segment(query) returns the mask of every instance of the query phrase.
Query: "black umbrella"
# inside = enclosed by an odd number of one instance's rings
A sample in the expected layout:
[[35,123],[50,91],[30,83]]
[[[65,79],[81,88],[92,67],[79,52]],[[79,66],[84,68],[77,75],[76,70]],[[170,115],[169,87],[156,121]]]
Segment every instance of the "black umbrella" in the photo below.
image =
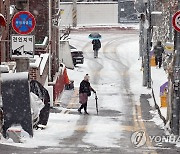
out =
[[98,105],[97,100],[98,98],[96,92],[95,94],[96,106],[97,116],[99,111],[98,110]]
[[90,34],[89,33],[89,38],[92,39],[101,39],[101,35],[99,33],[95,32]]

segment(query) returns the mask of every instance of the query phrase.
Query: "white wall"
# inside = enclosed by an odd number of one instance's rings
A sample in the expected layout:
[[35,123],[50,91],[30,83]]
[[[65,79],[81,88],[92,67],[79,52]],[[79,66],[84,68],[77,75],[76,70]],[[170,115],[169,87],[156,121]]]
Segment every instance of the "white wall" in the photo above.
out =
[[[81,2],[77,3],[77,25],[104,25],[117,24],[118,22],[118,3],[116,2]],[[60,5],[60,9],[64,9],[64,13],[61,16],[61,25],[63,25],[67,26],[72,25],[72,13],[73,3],[65,3],[61,2]]]

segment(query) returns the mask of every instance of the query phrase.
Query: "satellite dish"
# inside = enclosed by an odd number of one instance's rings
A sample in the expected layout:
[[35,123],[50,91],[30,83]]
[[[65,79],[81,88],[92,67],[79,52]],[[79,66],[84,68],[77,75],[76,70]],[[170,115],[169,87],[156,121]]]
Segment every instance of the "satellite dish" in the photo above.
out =
[[147,0],[136,0],[134,4],[135,8],[138,13],[144,13],[146,11],[146,7],[147,8],[145,3],[147,3]]

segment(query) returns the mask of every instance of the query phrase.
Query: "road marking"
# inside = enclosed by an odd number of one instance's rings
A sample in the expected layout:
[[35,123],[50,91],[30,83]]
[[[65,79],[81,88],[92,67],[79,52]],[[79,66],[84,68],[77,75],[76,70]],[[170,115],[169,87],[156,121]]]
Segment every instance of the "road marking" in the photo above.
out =
[[[120,131],[126,131],[133,132],[134,131],[134,127],[132,126],[130,126],[120,125],[118,129]],[[88,127],[87,129],[87,125],[76,125],[78,126],[74,129],[77,131],[84,131],[82,132],[87,131]],[[99,130],[99,132],[104,132],[101,130]],[[98,130],[95,131],[98,132]],[[108,125],[108,124],[107,123],[107,125]]]
[[141,107],[142,106],[138,105],[133,106],[135,107],[134,111],[135,111],[134,117],[135,127],[138,128],[139,126],[139,130],[143,130],[146,134],[147,138],[146,143],[147,148],[150,150],[151,150],[151,154],[157,154],[157,152],[151,148],[154,147],[150,141],[149,136],[148,138],[148,133],[147,133],[145,125],[142,119],[142,112]]
[[66,110],[62,110],[60,113],[63,114],[69,114],[70,112],[70,110],[67,110],[68,109],[70,109],[77,108],[78,102],[77,104],[78,96],[78,88],[75,88],[74,91],[72,98],[70,95],[71,98],[68,104],[67,109],[66,107]]
[[79,125],[76,127],[76,131],[84,131],[82,132],[87,131],[87,125]]
[[[148,137],[148,133],[147,133],[145,125],[142,119],[142,113],[141,106],[139,105],[134,105],[134,110],[133,108],[134,113],[133,116],[134,126],[120,125],[119,127],[119,131],[123,131],[134,132],[139,130],[143,130],[146,134]],[[67,107],[67,109],[70,109],[77,108],[78,102],[77,103],[78,97],[78,89],[76,88],[70,101]],[[157,152],[151,148],[154,147],[150,141],[151,140],[147,137],[146,145],[149,151],[150,149],[151,153],[152,154],[157,154]],[[87,125],[79,125],[74,129],[77,131],[87,131]],[[68,114],[72,111],[69,110],[64,110],[66,111],[62,111],[61,113]]]
[[135,130],[134,126],[120,125],[120,126],[119,130],[123,131],[134,132]]
[[77,106],[78,102],[77,104],[78,98],[78,91],[79,93],[78,88],[75,88],[73,95],[71,98],[71,99],[67,107],[67,109],[70,109],[77,108]]

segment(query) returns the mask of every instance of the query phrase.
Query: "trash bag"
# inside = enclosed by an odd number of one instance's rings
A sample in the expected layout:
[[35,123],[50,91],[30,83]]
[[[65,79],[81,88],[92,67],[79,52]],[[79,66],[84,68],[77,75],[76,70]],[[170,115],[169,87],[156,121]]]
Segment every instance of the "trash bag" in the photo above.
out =
[[49,119],[50,107],[50,97],[48,92],[46,88],[44,88],[42,84],[36,80],[31,80],[30,83],[30,92],[32,92],[38,96],[43,102],[44,103],[44,107],[41,110],[39,116],[39,120],[37,124],[37,125],[39,124],[43,125],[47,125],[48,119]]
[[70,80],[70,83],[65,85],[65,90],[70,90],[74,89],[74,81]]
[[35,94],[32,92],[30,93],[31,99],[31,104],[32,114],[33,126],[34,126],[39,122],[39,118],[40,112],[45,105],[44,104],[40,98]]

